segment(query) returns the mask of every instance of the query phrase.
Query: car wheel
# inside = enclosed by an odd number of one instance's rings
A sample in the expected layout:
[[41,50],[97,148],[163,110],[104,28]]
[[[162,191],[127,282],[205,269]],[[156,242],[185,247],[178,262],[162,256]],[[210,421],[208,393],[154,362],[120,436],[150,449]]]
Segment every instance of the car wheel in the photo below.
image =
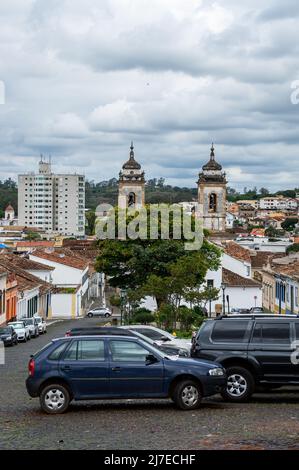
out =
[[192,410],[198,408],[201,402],[202,396],[200,386],[195,382],[191,380],[187,380],[180,382],[176,386],[172,398],[175,403],[177,407],[183,410]]
[[251,373],[246,369],[242,367],[232,367],[226,368],[227,376],[227,385],[223,389],[221,393],[222,397],[227,401],[234,402],[245,402],[249,400],[254,391],[255,385],[254,379]]
[[107,312],[105,315],[106,318],[110,316],[109,312],[108,314]]
[[63,385],[57,384],[52,384],[45,387],[42,391],[40,395],[40,402],[42,410],[49,414],[59,414],[64,413],[67,409],[69,405],[70,401],[70,395],[67,389]]
[[92,313],[88,313],[87,317],[88,316],[90,318],[94,317],[93,316],[93,314]]

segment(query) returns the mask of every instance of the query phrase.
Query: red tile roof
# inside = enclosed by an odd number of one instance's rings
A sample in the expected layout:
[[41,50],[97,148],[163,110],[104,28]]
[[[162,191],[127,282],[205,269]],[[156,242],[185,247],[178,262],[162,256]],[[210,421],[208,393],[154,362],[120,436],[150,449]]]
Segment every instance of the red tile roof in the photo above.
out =
[[89,266],[89,261],[85,259],[79,258],[73,255],[68,253],[61,250],[57,251],[49,252],[45,250],[38,250],[33,253],[32,256],[42,259],[61,264],[72,267],[77,269],[84,270]]
[[251,263],[251,256],[253,252],[253,251],[246,248],[233,241],[230,241],[223,243],[223,246],[225,253],[232,257],[246,262]]
[[250,278],[245,278],[225,268],[223,268],[222,273],[222,279],[225,284],[229,287],[261,287],[260,283]]

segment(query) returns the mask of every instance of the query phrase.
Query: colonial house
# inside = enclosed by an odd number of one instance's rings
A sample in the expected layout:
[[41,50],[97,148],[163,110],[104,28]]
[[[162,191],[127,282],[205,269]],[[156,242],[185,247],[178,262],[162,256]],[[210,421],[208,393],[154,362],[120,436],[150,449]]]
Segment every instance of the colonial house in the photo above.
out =
[[7,276],[7,272],[4,268],[0,266],[0,325],[6,322],[6,302],[5,300],[6,298],[6,288]]
[[89,302],[89,289],[90,279],[93,275],[97,276],[93,269],[94,256],[80,251],[80,253],[66,249],[59,249],[55,250],[39,250],[35,251],[29,255],[30,260],[53,268],[51,274],[52,284],[56,287],[56,291],[52,298],[52,317],[73,318],[78,317],[82,315]]
[[291,255],[270,260],[267,266],[264,267],[263,272],[263,306],[268,310],[280,314],[299,314],[299,254],[297,253]]
[[17,290],[15,317],[18,319],[25,317],[31,317],[38,314],[45,318],[51,316],[51,296],[53,289],[52,285],[42,280],[19,267],[17,263],[9,261],[6,256],[0,255],[0,268],[4,270],[9,274],[15,276],[15,280],[17,283],[17,287],[14,283],[14,286]]

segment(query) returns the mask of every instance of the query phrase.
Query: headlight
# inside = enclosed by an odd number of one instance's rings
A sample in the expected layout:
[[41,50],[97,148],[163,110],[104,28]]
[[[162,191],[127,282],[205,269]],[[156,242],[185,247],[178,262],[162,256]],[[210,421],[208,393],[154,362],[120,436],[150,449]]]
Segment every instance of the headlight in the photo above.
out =
[[212,376],[223,376],[224,374],[224,370],[221,368],[214,368],[209,370],[209,375]]
[[189,355],[188,351],[183,349],[179,349],[178,354],[180,355],[178,356],[185,357],[189,357]]
[[7,336],[6,339],[10,341],[12,338],[11,336]]

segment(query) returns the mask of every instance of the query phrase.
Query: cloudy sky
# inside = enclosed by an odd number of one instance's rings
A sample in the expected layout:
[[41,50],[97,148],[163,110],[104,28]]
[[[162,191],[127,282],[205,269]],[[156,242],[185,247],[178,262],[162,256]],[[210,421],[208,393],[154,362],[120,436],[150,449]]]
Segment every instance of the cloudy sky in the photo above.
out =
[[57,171],[78,171],[97,181],[117,176],[121,165],[128,157],[130,141],[134,139],[136,158],[143,166],[148,178],[163,176],[171,184],[194,186],[199,170],[208,158],[211,141],[215,142],[216,156],[228,173],[230,186],[240,189],[254,186],[275,189],[299,186],[299,105],[290,104],[291,83],[299,78],[299,0],[140,0],[0,0],[0,78],[6,87],[6,102],[0,106],[0,178],[14,177],[20,172],[35,170],[40,153],[51,154]]

